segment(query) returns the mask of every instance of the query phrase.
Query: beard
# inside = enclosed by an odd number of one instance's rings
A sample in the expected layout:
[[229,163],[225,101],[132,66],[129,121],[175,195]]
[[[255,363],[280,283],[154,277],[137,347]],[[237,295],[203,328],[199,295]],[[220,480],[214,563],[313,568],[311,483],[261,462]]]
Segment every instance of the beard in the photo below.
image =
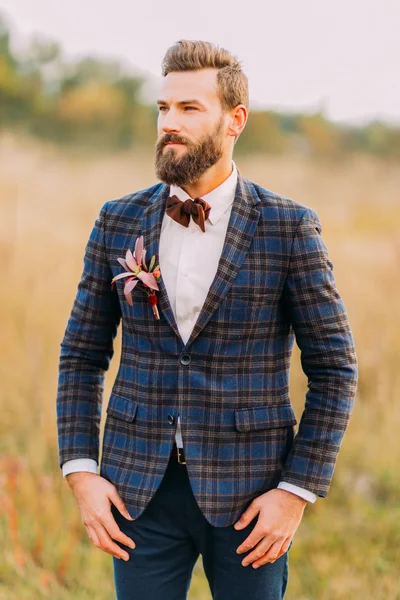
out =
[[[156,142],[156,148],[155,167],[157,178],[169,185],[174,185],[181,186],[196,183],[204,174],[209,169],[217,163],[223,157],[223,115],[212,133],[204,136],[197,142],[192,142],[181,138],[175,134],[166,134]],[[164,150],[164,145],[169,142],[174,142],[181,143],[187,146],[187,149],[182,156],[178,156],[173,147]]]

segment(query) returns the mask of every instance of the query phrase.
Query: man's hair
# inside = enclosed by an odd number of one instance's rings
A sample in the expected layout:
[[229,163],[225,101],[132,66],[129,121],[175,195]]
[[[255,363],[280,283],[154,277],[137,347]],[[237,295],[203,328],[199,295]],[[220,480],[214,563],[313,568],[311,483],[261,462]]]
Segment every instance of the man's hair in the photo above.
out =
[[197,40],[179,40],[168,49],[162,61],[162,77],[171,72],[191,71],[209,68],[218,68],[217,81],[222,109],[227,112],[242,103],[248,110],[249,101],[248,86],[248,79],[244,72],[238,59],[227,50],[210,42]]

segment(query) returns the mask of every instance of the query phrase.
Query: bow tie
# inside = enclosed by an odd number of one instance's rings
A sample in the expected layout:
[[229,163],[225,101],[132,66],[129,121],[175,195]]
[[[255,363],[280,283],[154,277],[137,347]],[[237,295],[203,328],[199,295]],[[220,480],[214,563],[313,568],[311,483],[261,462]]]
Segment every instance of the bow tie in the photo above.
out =
[[175,195],[167,198],[166,209],[166,213],[173,219],[182,225],[188,227],[190,220],[190,215],[192,215],[193,221],[198,224],[202,231],[205,232],[205,221],[210,213],[211,207],[206,201],[201,198],[197,198],[193,200],[189,199],[182,201]]

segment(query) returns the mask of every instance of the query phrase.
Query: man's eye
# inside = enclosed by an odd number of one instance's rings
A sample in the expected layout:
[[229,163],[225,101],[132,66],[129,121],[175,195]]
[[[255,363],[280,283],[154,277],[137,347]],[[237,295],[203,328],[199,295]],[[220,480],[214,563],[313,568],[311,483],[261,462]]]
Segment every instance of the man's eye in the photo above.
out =
[[186,105],[185,110],[196,110],[196,108],[195,107],[191,107],[187,106]]

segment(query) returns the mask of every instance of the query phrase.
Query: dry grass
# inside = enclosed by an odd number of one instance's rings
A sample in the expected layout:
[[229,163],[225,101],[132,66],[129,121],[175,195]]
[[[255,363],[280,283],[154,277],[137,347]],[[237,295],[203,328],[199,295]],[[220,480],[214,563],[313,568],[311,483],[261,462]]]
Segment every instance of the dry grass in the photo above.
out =
[[[0,374],[1,379],[0,466],[0,600],[50,599],[108,600],[114,597],[111,558],[89,544],[74,499],[59,471],[55,419],[55,403],[59,347],[82,268],[83,253],[87,237],[103,202],[154,183],[152,157],[136,152],[99,158],[63,153],[49,146],[37,147],[32,141],[3,136],[0,141],[0,256],[3,284],[0,291],[2,324]],[[398,569],[400,562],[399,478],[400,442],[397,434],[400,422],[399,390],[400,330],[398,312],[400,257],[400,171],[395,166],[360,158],[333,165],[312,163],[294,158],[261,158],[237,161],[242,172],[265,187],[287,195],[317,210],[323,225],[323,236],[329,248],[339,288],[344,298],[354,332],[360,366],[358,398],[351,424],[343,445],[329,499],[308,507],[292,548],[288,599],[305,600],[399,600]],[[293,356],[292,397],[299,415],[307,384],[299,366],[298,350]],[[210,598],[199,560],[195,570],[190,595],[191,600],[205,600]],[[117,368],[120,338],[106,384],[106,396],[110,390]]]

